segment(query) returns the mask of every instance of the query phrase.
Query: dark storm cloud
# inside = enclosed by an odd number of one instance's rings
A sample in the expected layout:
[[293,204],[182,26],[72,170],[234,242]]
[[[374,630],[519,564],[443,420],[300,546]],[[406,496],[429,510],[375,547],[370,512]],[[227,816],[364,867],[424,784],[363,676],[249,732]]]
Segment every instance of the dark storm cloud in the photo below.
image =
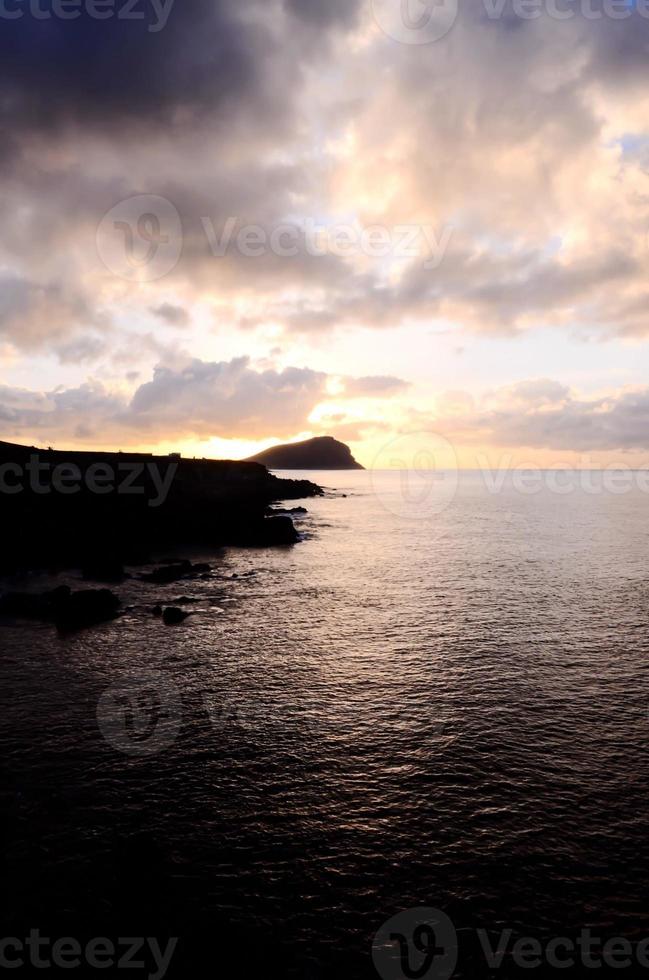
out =
[[321,0],[286,0],[285,6],[292,13],[304,21],[319,27],[325,27],[338,23],[350,26],[355,22],[358,17],[362,0]]
[[[37,19],[25,8],[21,19],[3,20],[0,35],[0,83],[2,94],[0,118],[4,126],[48,131],[67,123],[94,127],[169,124],[178,111],[200,114],[234,102],[253,106],[263,95],[266,69],[276,43],[259,24],[243,24],[236,3],[225,0],[176,0],[162,29],[154,30],[159,20],[148,0],[137,8],[146,12],[144,20],[111,18],[97,21],[85,11],[75,20]],[[49,2],[40,3],[47,11]]]
[[[584,0],[583,4],[562,0],[557,0],[558,10],[575,10],[574,20],[582,48],[591,52],[583,74],[601,84],[614,87],[646,83],[647,46],[649,42],[649,8],[644,0],[638,3],[634,0],[621,4],[606,0]],[[560,28],[562,22],[554,21]]]
[[[142,132],[160,126],[193,126],[205,117],[218,117],[225,121],[240,113],[249,125],[270,126],[291,114],[290,88],[298,81],[300,31],[306,43],[312,25],[325,29],[353,23],[361,0],[289,0],[282,11],[281,0],[117,0],[80,0],[73,20],[57,16],[58,0],[4,0],[2,9],[11,15],[0,20],[0,119],[6,149],[21,131],[51,132],[61,127],[80,125],[103,131],[138,126]],[[320,34],[320,45],[326,45],[326,35]],[[295,57],[286,57],[295,45]],[[96,7],[102,18],[92,15]]]

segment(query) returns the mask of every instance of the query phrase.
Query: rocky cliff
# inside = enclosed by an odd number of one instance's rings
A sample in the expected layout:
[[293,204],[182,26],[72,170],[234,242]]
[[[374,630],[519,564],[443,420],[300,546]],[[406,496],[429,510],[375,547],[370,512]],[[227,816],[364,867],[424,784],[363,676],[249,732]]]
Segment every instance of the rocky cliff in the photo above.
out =
[[52,451],[0,442],[0,514],[3,530],[0,568],[41,565],[61,566],[107,560],[135,561],[173,544],[198,544],[212,546],[289,544],[299,539],[290,518],[267,517],[268,506],[275,501],[300,499],[321,494],[320,488],[308,481],[281,480],[271,475],[263,465],[251,462],[185,459],[178,456],[156,456],[144,454]]
[[358,470],[365,469],[354,458],[349,447],[331,437],[317,437],[303,442],[276,446],[269,449],[250,458],[251,462],[261,463],[270,469],[281,470]]

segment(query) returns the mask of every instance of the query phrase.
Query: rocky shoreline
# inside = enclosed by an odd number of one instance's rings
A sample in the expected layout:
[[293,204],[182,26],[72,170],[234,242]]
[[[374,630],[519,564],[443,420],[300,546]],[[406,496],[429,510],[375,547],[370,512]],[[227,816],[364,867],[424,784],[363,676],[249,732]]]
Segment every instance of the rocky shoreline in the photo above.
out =
[[[135,608],[124,604],[122,597],[114,591],[106,588],[77,589],[68,583],[44,590],[20,591],[7,591],[0,595],[0,620],[52,624],[60,634],[70,633],[114,620]],[[151,600],[142,606],[148,616],[158,618],[167,626],[179,625],[192,614],[183,607],[191,606],[199,601],[196,597],[184,595],[165,600],[153,589],[180,582],[204,582],[221,578],[209,563],[194,563],[187,559],[163,559],[159,565],[150,566],[148,572],[141,569],[121,570],[121,583],[138,582],[151,587]],[[36,580],[43,577],[36,573]]]
[[258,463],[187,459],[176,456],[158,457],[142,454],[64,452],[0,443],[0,509],[4,531],[0,573],[36,568],[47,569],[81,568],[89,581],[118,582],[124,565],[142,565],[169,547],[264,547],[296,544],[300,539],[289,511],[273,511],[273,505],[322,495],[324,490],[308,480],[279,479]]
[[[212,615],[223,614],[240,599],[241,588],[253,586],[266,568],[256,566],[254,549],[226,548],[213,549],[203,546],[190,549],[191,558],[181,556],[182,549],[174,548],[173,557],[162,557],[163,552],[142,562],[125,566],[114,562],[83,569],[79,567],[21,570],[4,575],[0,580],[0,627],[25,628],[31,624],[52,626],[62,639],[83,630],[120,620],[132,625],[133,621],[159,623],[161,628],[175,627],[195,618],[202,620]],[[305,507],[280,508],[272,513],[293,515],[299,522],[309,512]]]

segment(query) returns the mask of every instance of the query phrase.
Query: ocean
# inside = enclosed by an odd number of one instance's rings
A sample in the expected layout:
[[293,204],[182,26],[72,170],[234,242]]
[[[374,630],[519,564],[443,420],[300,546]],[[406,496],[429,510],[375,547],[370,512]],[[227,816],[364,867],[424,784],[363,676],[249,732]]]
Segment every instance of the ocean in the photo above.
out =
[[[531,474],[527,481],[475,472],[415,478],[398,472],[308,473],[330,491],[295,519],[304,541],[291,548],[182,553],[211,564],[219,577],[164,586],[130,580],[116,589],[128,608],[118,620],[63,638],[49,626],[0,624],[0,691],[3,913],[5,936],[37,927],[61,935],[178,935],[177,973],[209,960],[215,977],[226,962],[237,965],[237,976],[279,975],[304,978],[390,977],[374,938],[385,922],[400,912],[423,908],[441,912],[454,924],[456,977],[519,975],[512,954],[490,973],[478,935],[533,937],[542,944],[590,929],[600,944],[612,936],[636,943],[648,936],[647,875],[649,868],[649,497],[640,474]],[[150,609],[184,596],[193,615],[179,627],[166,628]],[[79,581],[66,575],[29,580],[33,587]]]

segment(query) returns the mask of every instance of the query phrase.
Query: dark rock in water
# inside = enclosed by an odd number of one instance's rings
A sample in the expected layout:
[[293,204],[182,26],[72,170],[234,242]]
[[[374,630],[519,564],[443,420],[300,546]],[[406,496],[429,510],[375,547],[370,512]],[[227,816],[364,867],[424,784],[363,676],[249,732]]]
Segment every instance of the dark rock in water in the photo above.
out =
[[259,529],[258,544],[262,546],[285,545],[297,543],[300,539],[298,532],[296,530],[290,517],[286,516],[276,516],[263,521]]
[[236,546],[249,547],[266,547],[292,545],[300,541],[300,536],[296,530],[291,517],[280,515],[265,518],[252,524],[247,528],[239,533],[232,543]]
[[152,563],[153,559],[151,552],[136,541],[127,541],[122,544],[120,550],[121,560],[125,566],[144,566]]
[[58,610],[70,599],[71,591],[68,586],[62,586],[54,590],[43,593],[8,593],[0,598],[0,615],[29,619],[33,619],[45,621],[54,621]]
[[118,597],[108,590],[88,590],[72,593],[66,585],[55,590],[39,594],[10,593],[0,598],[0,614],[55,623],[60,630],[72,630],[88,626],[114,618],[118,611],[121,603]]
[[141,581],[157,584],[169,584],[182,579],[187,574],[185,569],[179,566],[174,566],[170,565],[157,568],[150,573],[146,573],[140,576]]
[[163,610],[161,605],[157,605],[153,607],[152,612],[153,616],[158,617],[162,617],[163,613]]
[[173,625],[177,625],[183,622],[190,614],[177,607],[166,607],[163,613],[163,622],[168,626]]
[[169,584],[181,580],[191,573],[191,564],[188,560],[172,564],[170,563],[156,568],[151,572],[142,575],[140,580],[157,584]]
[[193,604],[197,603],[200,600],[195,597],[181,596],[170,601],[176,606],[179,606]]
[[59,629],[66,631],[78,629],[111,619],[115,617],[121,604],[119,598],[108,590],[89,590],[72,593],[68,587],[64,586],[53,591],[40,594],[10,594],[0,599],[0,613],[25,618],[34,618],[48,622],[54,622]]
[[120,561],[111,559],[98,559],[85,563],[82,569],[84,579],[93,581],[116,584],[124,581],[127,576],[123,565]]
[[196,563],[191,566],[191,570],[192,574],[200,575],[207,574],[211,573],[212,570],[210,565],[206,563]]
[[273,490],[271,501],[275,503],[282,501],[297,500],[305,498],[325,496],[325,491],[308,480],[300,480],[281,478],[269,474],[269,479],[274,482],[270,485]]
[[140,577],[142,581],[158,584],[168,584],[211,572],[211,568],[208,564],[200,563],[194,564],[184,559],[173,564],[169,563],[156,568],[152,572],[144,574]]
[[114,618],[117,614],[121,603],[118,597],[108,589],[88,590],[73,593],[57,607],[54,621],[58,629],[62,631],[71,631],[94,625]]

